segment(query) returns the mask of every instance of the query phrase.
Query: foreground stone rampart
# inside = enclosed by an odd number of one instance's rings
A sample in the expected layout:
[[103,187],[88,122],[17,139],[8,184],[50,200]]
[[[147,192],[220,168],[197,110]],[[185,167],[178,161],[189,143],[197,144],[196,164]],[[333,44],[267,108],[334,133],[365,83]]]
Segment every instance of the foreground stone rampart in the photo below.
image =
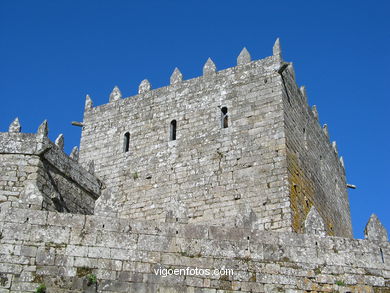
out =
[[[172,223],[136,222],[122,219],[10,208],[1,210],[1,279],[0,292],[32,292],[42,283],[46,285],[49,292],[388,292],[390,273],[390,242],[377,242],[336,237],[323,237],[311,235],[242,229]],[[153,271],[161,268],[176,269],[188,267],[194,269],[208,269],[233,270],[233,276],[159,276]],[[97,284],[87,286],[87,275],[96,276]]]

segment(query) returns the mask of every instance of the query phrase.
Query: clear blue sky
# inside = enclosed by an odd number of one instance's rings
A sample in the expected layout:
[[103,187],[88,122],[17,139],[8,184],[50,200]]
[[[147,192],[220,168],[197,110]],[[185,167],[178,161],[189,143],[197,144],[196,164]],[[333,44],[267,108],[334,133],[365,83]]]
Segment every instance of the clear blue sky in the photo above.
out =
[[354,233],[357,238],[363,238],[363,229],[371,213],[376,213],[386,228],[390,230],[390,171],[390,114],[390,34],[389,1],[213,1],[120,1],[116,0],[104,1],[39,1],[1,0],[0,5],[0,131],[6,131],[14,118],[19,116],[24,132],[34,132],[44,119],[48,119],[51,139],[55,139],[59,133],[64,133],[67,153],[75,145],[79,145],[80,129],[70,125],[71,120],[82,121],[85,94],[90,94],[95,105],[107,103],[109,94],[115,85],[119,86],[124,96],[135,95],[141,79],[148,78],[154,88],[167,85],[174,67],[178,66],[186,79],[201,75],[204,62],[211,56],[219,70],[233,66],[242,47],[246,46],[255,60],[271,55],[276,36],[281,38],[284,60],[294,62],[298,85],[307,85],[309,103],[318,105],[321,123],[329,124],[331,139],[337,141],[340,154],[344,156],[348,182],[359,187],[349,192]]

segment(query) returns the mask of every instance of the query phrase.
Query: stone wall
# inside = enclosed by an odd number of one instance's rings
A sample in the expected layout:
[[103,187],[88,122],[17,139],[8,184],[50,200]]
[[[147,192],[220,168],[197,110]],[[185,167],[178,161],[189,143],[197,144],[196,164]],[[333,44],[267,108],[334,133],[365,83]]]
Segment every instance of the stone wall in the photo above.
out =
[[[119,198],[120,204],[119,213],[122,218],[214,224],[236,226],[252,225],[259,229],[291,230],[291,222],[287,184],[283,114],[281,82],[276,70],[280,64],[274,57],[251,62],[240,59],[238,66],[216,72],[209,70],[212,65],[210,60],[206,63],[204,76],[184,81],[177,69],[171,78],[172,85],[150,91],[148,81],[142,82],[139,95],[123,99],[117,87],[112,93],[108,104],[92,107],[90,97],[87,98],[80,149],[80,162],[85,166],[93,159],[96,173]],[[177,139],[170,142],[170,124],[173,119],[177,121]],[[228,109],[228,129],[221,126],[221,110],[224,106]],[[125,132],[130,134],[129,152],[124,151]]]
[[292,213],[292,225],[295,232],[303,232],[304,221],[310,209],[314,205],[323,219],[328,234],[346,237],[352,237],[352,229],[346,179],[344,167],[338,156],[336,143],[330,144],[328,130],[326,124],[323,129],[319,123],[317,111],[315,107],[311,109],[308,105],[305,87],[299,89],[295,81],[295,74],[291,63],[282,73],[284,88],[284,93],[283,97],[285,118],[287,154],[289,184]]
[[62,149],[53,143],[46,137],[35,134],[19,133],[0,133],[0,165],[1,169],[0,186],[0,203],[6,203],[16,206],[24,206],[37,209],[87,214],[92,214],[94,210],[95,200],[100,196],[100,182],[94,175],[89,173],[84,169],[74,160],[70,158],[64,153]]
[[[41,284],[45,284],[49,292],[178,292],[205,292],[210,293],[241,292],[390,292],[390,243],[382,240],[378,242],[336,237],[324,237],[286,232],[279,232],[174,223],[141,222],[122,219],[10,208],[1,210],[0,217],[0,272],[0,292],[32,292]],[[155,269],[188,269],[198,269],[198,275],[166,276],[156,275]],[[88,280],[96,277],[97,283],[88,285]],[[219,275],[213,274],[214,269],[225,270]],[[206,269],[210,269],[210,275],[206,275]]]

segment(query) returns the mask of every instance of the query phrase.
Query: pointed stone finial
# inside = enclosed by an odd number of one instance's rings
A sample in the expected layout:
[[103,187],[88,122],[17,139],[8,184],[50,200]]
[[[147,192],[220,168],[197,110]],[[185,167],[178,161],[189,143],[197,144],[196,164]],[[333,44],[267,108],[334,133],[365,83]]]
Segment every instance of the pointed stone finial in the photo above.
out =
[[306,88],[305,86],[301,86],[300,89],[301,94],[305,102],[307,103],[308,98],[307,97],[307,93]]
[[388,234],[386,229],[379,220],[377,216],[374,214],[372,214],[366,226],[364,231],[365,237],[365,239],[372,240],[370,241],[387,242],[388,240]]
[[62,151],[64,148],[64,138],[63,134],[61,134],[56,138],[55,142],[55,146],[56,144]]
[[240,53],[237,59],[237,65],[241,65],[246,64],[251,62],[251,58],[250,54],[246,48],[245,46]]
[[344,161],[342,155],[339,160],[343,168],[345,168],[345,166]]
[[145,79],[140,83],[138,92],[139,94],[149,91],[151,89],[151,85],[149,81],[146,79]]
[[17,133],[21,131],[21,126],[18,118],[17,116],[11,124],[10,124],[9,128],[9,132],[13,133]]
[[183,80],[183,76],[179,69],[176,67],[173,72],[170,78],[170,83],[171,85],[174,84],[181,82]]
[[324,124],[323,127],[323,131],[327,138],[328,137],[329,139],[329,132],[327,124]]
[[95,168],[94,161],[92,160],[88,162],[87,167],[88,171],[92,174],[94,174],[95,170]]
[[337,144],[336,141],[333,141],[332,143],[332,147],[336,154],[338,154]]
[[276,57],[280,60],[282,60],[282,52],[280,42],[280,40],[281,39],[277,38],[274,44],[273,49],[273,55]]
[[47,120],[44,120],[40,125],[38,128],[37,133],[39,135],[47,137],[48,135],[48,124]]
[[93,102],[90,96],[87,94],[86,96],[85,103],[85,107],[86,111],[88,109],[92,109],[93,107]]
[[280,46],[280,42],[279,38],[277,38],[274,45],[272,49],[272,53],[276,62],[281,62],[283,61],[282,54],[282,48]]
[[312,111],[313,115],[316,120],[319,120],[319,116],[316,105],[313,105],[312,107]]
[[72,149],[72,150],[70,154],[70,158],[74,159],[74,160],[78,161],[79,153],[78,147],[76,146],[75,145]]
[[203,74],[204,76],[214,74],[216,71],[216,66],[214,62],[213,62],[211,58],[208,58],[208,59],[203,67]]
[[109,101],[111,102],[116,101],[122,98],[122,95],[120,89],[116,86],[115,86],[112,91],[109,97]]
[[312,234],[322,236],[326,236],[326,232],[324,223],[322,218],[315,207],[313,206],[312,206],[306,218],[305,223],[305,233],[308,234]]

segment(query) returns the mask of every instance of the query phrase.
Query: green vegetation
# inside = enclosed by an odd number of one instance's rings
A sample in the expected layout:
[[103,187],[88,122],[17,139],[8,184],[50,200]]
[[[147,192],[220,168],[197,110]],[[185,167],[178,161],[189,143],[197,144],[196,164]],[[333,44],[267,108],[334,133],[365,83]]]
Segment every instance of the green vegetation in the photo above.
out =
[[46,285],[44,284],[40,284],[35,291],[35,293],[45,293],[46,291]]
[[339,280],[338,279],[335,283],[336,285],[341,286],[345,286],[345,283],[343,281]]
[[97,283],[97,279],[96,275],[92,274],[88,274],[86,277],[88,281],[87,285],[89,286]]

